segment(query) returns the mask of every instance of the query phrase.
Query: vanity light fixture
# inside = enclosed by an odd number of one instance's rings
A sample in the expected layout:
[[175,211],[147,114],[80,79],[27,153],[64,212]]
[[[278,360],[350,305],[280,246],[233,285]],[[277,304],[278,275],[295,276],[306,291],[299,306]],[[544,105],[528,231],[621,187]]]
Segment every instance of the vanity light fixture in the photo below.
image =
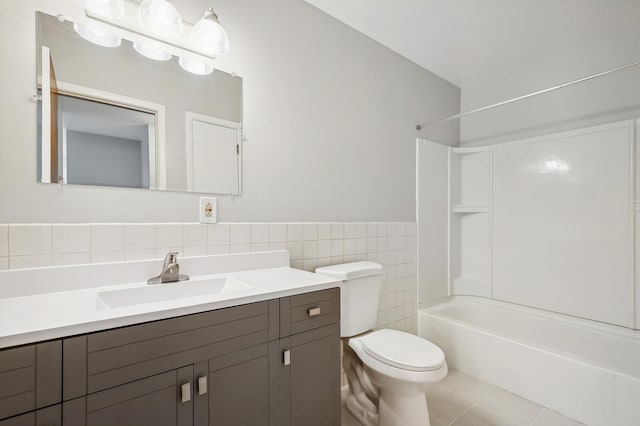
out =
[[147,57],[147,58],[159,61],[167,61],[171,59],[172,55],[162,50],[162,49],[146,43],[138,42],[133,42],[133,46],[134,50],[143,56]]
[[105,47],[116,47],[120,46],[121,42],[121,37],[92,27],[87,26],[82,24],[74,23],[73,27],[76,33],[86,40],[95,44]]
[[[140,54],[153,60],[168,61],[175,55],[179,58],[179,65],[188,72],[199,75],[207,75],[215,71],[212,62],[216,56],[227,54],[230,50],[228,35],[220,23],[217,15],[212,8],[207,9],[202,17],[196,24],[184,23],[177,9],[167,0],[144,0],[140,3],[136,0],[75,0],[85,9],[88,18],[108,25],[116,30],[125,30],[133,42],[133,48]],[[116,47],[121,44],[121,36],[108,33],[100,25],[99,30],[84,23],[75,23],[74,27],[77,33],[87,40],[103,46]],[[190,34],[183,34],[185,25]]]
[[119,19],[124,16],[125,10],[124,0],[76,0],[84,9],[108,18],[114,18]]
[[201,19],[194,25],[191,36],[191,41],[197,49],[212,55],[223,55],[229,53],[229,41],[226,32],[220,23],[217,15],[212,8],[209,8]]
[[140,5],[138,11],[138,21],[142,27],[153,34],[168,38],[177,38],[181,36],[183,32],[183,21],[177,9],[170,3],[166,0],[144,0]]
[[[76,0],[86,10],[106,18],[119,19],[123,17],[125,12],[124,5],[124,0]],[[118,47],[121,43],[121,37],[117,35],[95,28],[82,24],[74,23],[74,29],[76,33],[86,40],[98,45],[105,47]]]
[[185,70],[191,73],[198,75],[208,75],[214,72],[214,66],[208,64],[184,57],[179,57],[179,65]]

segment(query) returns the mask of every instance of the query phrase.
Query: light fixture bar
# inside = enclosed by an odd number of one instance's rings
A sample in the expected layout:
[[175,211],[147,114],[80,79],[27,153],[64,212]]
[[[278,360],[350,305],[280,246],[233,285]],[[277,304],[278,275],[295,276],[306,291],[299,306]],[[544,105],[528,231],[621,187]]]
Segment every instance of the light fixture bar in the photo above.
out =
[[149,34],[137,21],[137,8],[139,4],[133,0],[125,0],[125,16],[121,19],[113,19],[96,14],[88,10],[85,10],[86,17],[93,21],[97,21],[110,27],[119,29],[125,33],[120,35],[124,38],[134,41],[144,42],[150,40],[154,40],[161,43],[167,47],[166,52],[178,57],[189,57],[195,61],[198,61],[212,66],[215,57],[204,52],[196,50],[191,47],[190,35],[193,28],[193,24],[183,21],[185,31],[181,38],[177,39],[170,39],[159,36]]

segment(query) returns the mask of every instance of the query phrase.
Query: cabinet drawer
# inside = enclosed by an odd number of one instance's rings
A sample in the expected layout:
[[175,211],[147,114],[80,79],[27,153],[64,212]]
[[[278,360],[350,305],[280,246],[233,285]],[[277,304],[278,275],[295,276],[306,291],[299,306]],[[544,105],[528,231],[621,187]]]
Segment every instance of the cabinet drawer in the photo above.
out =
[[61,402],[62,356],[62,345],[60,340],[3,350],[0,351],[0,419],[16,415]]
[[64,380],[63,397],[65,401],[204,360],[260,344],[277,338],[278,301],[267,301],[126,327],[77,337],[64,340]]
[[284,337],[338,322],[340,321],[340,295],[339,288],[335,288],[283,298],[280,299],[280,336]]

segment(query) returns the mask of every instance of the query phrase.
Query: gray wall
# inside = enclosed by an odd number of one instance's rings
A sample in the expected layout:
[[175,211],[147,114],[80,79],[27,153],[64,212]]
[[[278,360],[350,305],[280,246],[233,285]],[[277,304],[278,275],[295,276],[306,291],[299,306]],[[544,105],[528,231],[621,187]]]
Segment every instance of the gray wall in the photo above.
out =
[[[455,113],[459,107],[459,89],[403,58],[300,0],[218,0],[215,7],[230,36],[232,53],[219,61],[221,66],[242,76],[244,85],[244,122],[247,139],[244,145],[243,197],[218,197],[219,221],[352,221],[415,220],[415,138],[419,135],[414,126],[428,118]],[[29,97],[35,86],[35,9],[51,13],[77,14],[76,2],[59,0],[25,0],[18,2],[1,2],[0,19],[2,65],[0,69],[0,88],[3,98],[0,108],[0,195],[0,222],[186,222],[198,220],[198,195],[125,189],[41,185],[36,183],[36,105]],[[187,19],[200,15],[210,2],[198,1],[176,2]],[[449,141],[458,139],[454,129]]]
[[[640,91],[637,86],[640,79],[640,66],[562,89],[463,118],[460,122],[461,145],[477,145],[502,142],[553,133],[636,117],[640,116]],[[615,33],[589,39],[583,44],[523,68],[496,75],[494,79],[462,88],[462,111],[467,111],[555,86],[639,61],[640,27],[622,29]]]
[[138,188],[142,186],[142,176],[141,161],[142,154],[141,141],[113,137],[83,132],[67,131],[67,181],[72,184],[116,186]]

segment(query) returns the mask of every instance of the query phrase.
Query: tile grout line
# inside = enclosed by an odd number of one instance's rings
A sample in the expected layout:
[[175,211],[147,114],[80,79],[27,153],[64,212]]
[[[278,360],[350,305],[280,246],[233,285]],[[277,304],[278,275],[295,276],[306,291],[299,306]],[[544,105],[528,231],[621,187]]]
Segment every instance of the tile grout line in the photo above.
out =
[[465,410],[459,415],[452,420],[449,424],[450,426],[452,425],[458,420],[462,417],[469,411],[476,406],[478,406],[479,405],[475,402],[473,402],[470,407],[469,407]]
[[542,408],[535,418],[533,419],[529,425],[529,426],[533,426],[536,422],[542,415],[547,409],[546,407],[542,407]]

